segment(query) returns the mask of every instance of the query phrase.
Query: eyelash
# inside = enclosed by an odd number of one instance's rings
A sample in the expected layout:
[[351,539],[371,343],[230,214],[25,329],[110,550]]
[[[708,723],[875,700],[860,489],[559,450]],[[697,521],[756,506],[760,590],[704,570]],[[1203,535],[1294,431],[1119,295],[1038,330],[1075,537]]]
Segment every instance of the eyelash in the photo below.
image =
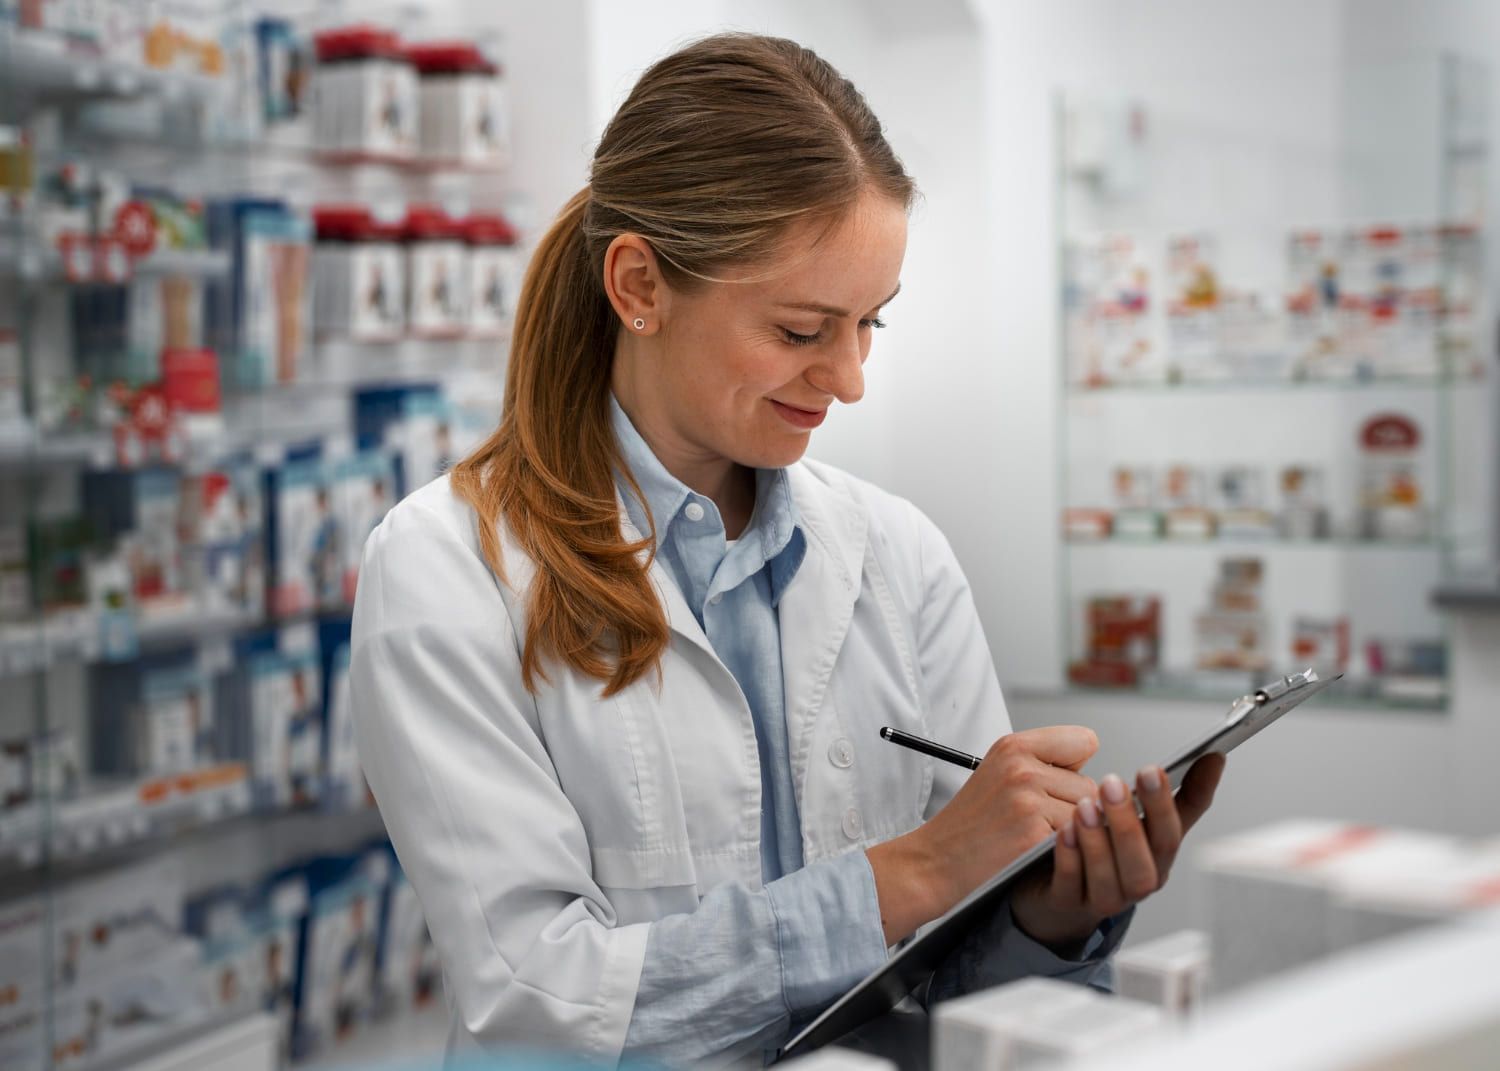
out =
[[[797,346],[812,345],[821,339],[821,332],[810,335],[804,335],[782,328],[785,339],[790,345]],[[860,326],[876,329],[883,329],[886,325],[880,318],[872,318],[860,321]]]

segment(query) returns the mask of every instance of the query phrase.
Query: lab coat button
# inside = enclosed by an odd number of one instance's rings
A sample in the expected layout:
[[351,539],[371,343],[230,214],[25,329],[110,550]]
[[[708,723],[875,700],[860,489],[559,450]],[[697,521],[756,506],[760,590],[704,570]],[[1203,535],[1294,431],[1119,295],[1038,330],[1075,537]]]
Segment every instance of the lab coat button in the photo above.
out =
[[845,738],[839,738],[831,744],[828,753],[829,759],[834,766],[843,769],[849,768],[853,763],[853,753],[849,741]]
[[843,816],[842,825],[843,831],[850,840],[857,840],[862,834],[862,821],[859,811],[855,808],[849,808]]
[[703,507],[696,502],[689,502],[684,509],[684,513],[688,520],[695,522],[701,521],[705,514]]
[[719,605],[722,601],[723,597],[723,593],[716,593],[710,597],[709,601],[711,605]]

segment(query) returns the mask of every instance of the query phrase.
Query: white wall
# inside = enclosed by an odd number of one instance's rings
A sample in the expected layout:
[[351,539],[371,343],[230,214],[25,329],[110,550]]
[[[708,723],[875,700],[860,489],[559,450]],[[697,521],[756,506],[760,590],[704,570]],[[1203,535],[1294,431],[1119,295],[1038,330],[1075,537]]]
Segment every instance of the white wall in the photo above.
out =
[[[1291,145],[1330,145],[1351,107],[1345,88],[1347,68],[1392,50],[1500,40],[1484,0],[1227,1],[979,0],[963,5],[876,4],[654,0],[626,8],[596,0],[565,7],[570,29],[539,28],[561,48],[581,21],[590,69],[567,89],[587,98],[588,131],[581,134],[570,109],[561,135],[536,131],[546,164],[531,180],[539,208],[549,211],[580,185],[593,139],[642,68],[677,44],[717,29],[738,28],[785,34],[816,48],[864,90],[926,196],[913,218],[903,287],[869,363],[866,400],[832,417],[815,441],[813,452],[914,500],[947,532],[969,574],[1017,727],[1075,721],[1096,727],[1104,744],[1092,772],[1129,771],[1169,750],[1220,714],[1218,705],[1057,696],[1063,651],[1058,595],[1056,232],[1052,106],[1056,86],[1098,91],[1133,90],[1161,113]],[[1302,710],[1236,757],[1220,798],[1196,840],[1283,816],[1309,814],[1479,832],[1496,828],[1500,793],[1489,777],[1486,757],[1500,750],[1472,689],[1444,716]],[[1192,872],[1185,866],[1137,920],[1136,938],[1192,922],[1198,909]],[[556,84],[558,55],[538,46],[529,85]],[[1318,214],[1348,210],[1348,188],[1319,203]],[[898,37],[903,10],[923,21]]]

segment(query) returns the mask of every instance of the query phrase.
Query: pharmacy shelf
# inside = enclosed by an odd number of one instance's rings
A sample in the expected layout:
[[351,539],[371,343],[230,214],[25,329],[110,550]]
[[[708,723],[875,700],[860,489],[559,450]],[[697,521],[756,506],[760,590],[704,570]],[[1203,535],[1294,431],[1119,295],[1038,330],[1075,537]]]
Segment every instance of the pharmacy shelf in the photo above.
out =
[[94,610],[80,609],[55,612],[36,622],[23,622],[0,626],[0,679],[38,672],[66,662],[92,663],[131,660],[144,655],[226,640],[245,633],[323,621],[348,620],[350,608],[327,609],[282,616],[251,614],[232,608],[203,609],[187,601],[178,612],[137,617],[126,626],[112,625],[108,640],[104,623]]
[[11,278],[40,283],[65,283],[72,286],[123,285],[129,278],[175,276],[202,278],[226,274],[232,265],[228,251],[210,249],[186,250],[161,249],[131,262],[128,274],[125,280],[94,278],[77,280],[68,278],[62,254],[57,248],[34,241],[18,241],[12,238],[0,238],[0,278]]
[[106,1066],[123,1071],[199,1071],[208,1067],[221,1071],[279,1071],[279,1024],[273,1016],[258,1012],[229,1019],[212,1019],[184,1028],[174,1029],[124,1052],[114,1053],[83,1070],[88,1071]]
[[1494,577],[1452,582],[1441,586],[1434,592],[1433,599],[1435,605],[1449,611],[1481,611],[1500,612],[1500,569]]
[[[1164,671],[1154,675],[1143,684],[1133,687],[1090,687],[1069,683],[1061,689],[1061,694],[1084,697],[1127,697],[1148,700],[1206,702],[1227,706],[1233,697],[1254,692],[1271,675],[1267,673],[1224,671],[1193,672]],[[1381,680],[1346,678],[1330,689],[1321,708],[1342,711],[1406,711],[1418,713],[1443,712],[1446,708],[1446,678],[1415,677]]]
[[0,57],[4,62],[4,73],[0,79],[10,99],[38,104],[73,103],[89,99],[126,98],[154,94],[168,99],[201,98],[222,92],[222,82],[214,77],[147,67],[140,63],[108,58],[74,46],[58,35],[36,30],[14,30],[0,33]]
[[1222,548],[1240,550],[1301,550],[1389,552],[1393,551],[1436,552],[1443,548],[1441,541],[1435,539],[1407,540],[1384,540],[1337,537],[1322,539],[1297,539],[1278,536],[1186,538],[1112,536],[1101,539],[1067,537],[1063,542],[1070,551],[1125,547],[1143,549]]
[[1074,398],[1162,393],[1208,394],[1213,393],[1277,393],[1284,392],[1431,389],[1483,383],[1487,378],[1477,360],[1474,366],[1463,371],[1446,373],[1435,370],[1429,373],[1392,376],[1359,376],[1344,378],[1282,378],[1127,381],[1098,384],[1089,384],[1072,381],[1065,385],[1066,396]]
[[443,1001],[435,1001],[433,1005],[420,1011],[401,1014],[368,1024],[351,1038],[334,1049],[294,1065],[294,1071],[368,1071],[373,1068],[388,1068],[415,1071],[420,1068],[438,1068],[442,1064],[450,1022],[449,1015]]
[[160,849],[184,847],[231,837],[238,830],[252,830],[275,841],[315,826],[325,827],[342,844],[381,836],[384,826],[374,807],[330,808],[318,804],[267,809],[251,807],[249,782],[243,776],[219,785],[193,783],[233,772],[234,763],[178,777],[152,779],[96,791],[78,799],[30,804],[8,810],[0,818],[0,897],[6,898],[116,867]]

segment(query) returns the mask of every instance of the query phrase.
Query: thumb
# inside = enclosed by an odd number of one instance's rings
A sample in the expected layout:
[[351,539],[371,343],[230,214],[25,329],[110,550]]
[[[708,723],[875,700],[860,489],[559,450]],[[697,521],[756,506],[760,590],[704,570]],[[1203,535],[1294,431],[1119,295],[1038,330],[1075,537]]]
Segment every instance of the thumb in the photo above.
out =
[[1217,788],[1226,765],[1226,757],[1220,753],[1210,753],[1197,760],[1189,770],[1176,796],[1176,802],[1184,834],[1191,829],[1212,804]]

